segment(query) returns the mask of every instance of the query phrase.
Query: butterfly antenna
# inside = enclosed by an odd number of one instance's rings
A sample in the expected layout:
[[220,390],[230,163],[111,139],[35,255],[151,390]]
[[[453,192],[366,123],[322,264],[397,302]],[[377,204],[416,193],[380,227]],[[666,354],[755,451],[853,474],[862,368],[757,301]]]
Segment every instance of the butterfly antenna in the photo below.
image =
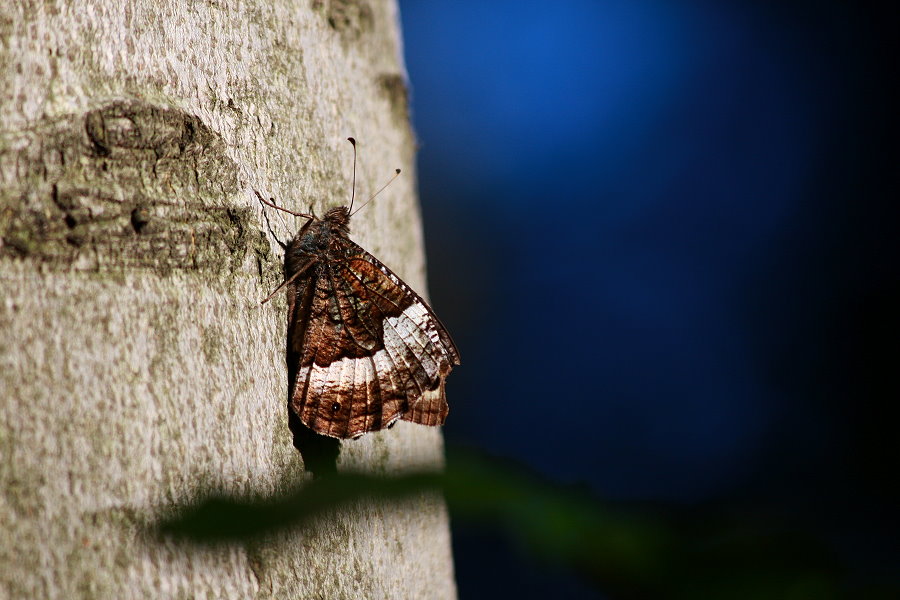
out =
[[355,197],[356,168],[357,159],[357,155],[356,140],[352,137],[348,137],[346,141],[349,141],[353,147],[353,171],[351,193],[351,200],[350,205],[348,209],[348,213],[352,212],[353,205]]
[[372,201],[372,200],[392,183],[401,173],[401,169],[395,169],[395,173],[391,179],[367,200],[355,211],[349,214],[351,216],[363,208],[367,204]]

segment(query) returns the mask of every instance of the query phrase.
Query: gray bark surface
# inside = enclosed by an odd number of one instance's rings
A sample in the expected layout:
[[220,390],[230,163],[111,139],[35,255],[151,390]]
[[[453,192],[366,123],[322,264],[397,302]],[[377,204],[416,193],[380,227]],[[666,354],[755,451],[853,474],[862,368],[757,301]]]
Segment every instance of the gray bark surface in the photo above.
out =
[[[262,210],[254,189],[294,210],[324,211],[349,199],[352,156],[346,136],[357,137],[360,153],[357,195],[367,197],[400,166],[405,174],[352,220],[353,238],[420,291],[424,291],[424,259],[414,177],[414,141],[408,119],[396,4],[392,0],[285,2],[206,2],[87,0],[79,2],[13,2],[0,17],[0,499],[0,598],[455,598],[446,510],[441,499],[426,495],[396,507],[357,508],[322,520],[310,529],[274,535],[260,542],[199,549],[151,537],[146,525],[193,500],[203,490],[272,495],[310,478],[287,425],[284,297],[260,307],[259,303],[280,281],[282,252],[270,232],[285,242],[303,222]],[[342,443],[336,467],[382,473],[443,464],[440,430],[401,422],[392,429]]]

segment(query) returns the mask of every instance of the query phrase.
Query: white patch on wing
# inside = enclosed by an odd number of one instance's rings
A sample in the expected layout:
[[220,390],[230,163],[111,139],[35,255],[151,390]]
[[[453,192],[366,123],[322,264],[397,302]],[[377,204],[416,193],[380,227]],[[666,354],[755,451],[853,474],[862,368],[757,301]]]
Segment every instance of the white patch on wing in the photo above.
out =
[[421,363],[429,375],[437,371],[434,355],[439,352],[430,342],[424,332],[415,324],[402,317],[386,319],[385,330],[392,329],[401,340],[412,356],[417,362]]
[[441,341],[439,333],[431,315],[425,306],[420,303],[414,303],[409,307],[398,317],[389,317],[385,323],[385,339],[389,330],[394,330],[401,341],[423,366],[430,379],[434,379],[439,374],[447,374],[451,367],[452,358],[446,347]]
[[[384,330],[384,346],[397,373],[407,397],[414,397],[423,391],[420,382],[422,369],[420,365],[411,365],[407,357],[412,353],[398,333],[395,327],[391,326],[386,319]],[[406,381],[399,376],[400,372],[406,373],[412,385],[408,385]],[[418,390],[410,389],[414,387]]]
[[398,367],[393,361],[389,353],[386,349],[381,349],[372,357],[379,379],[379,385],[381,389],[382,401],[386,404],[396,404],[396,406],[391,407],[386,410],[383,408],[383,414],[393,412],[399,413],[403,407],[398,403],[400,397],[405,398],[407,395],[406,389],[402,379],[397,371]]
[[[370,430],[374,421],[374,417],[371,413],[371,407],[373,400],[370,394],[370,383],[376,379],[376,375],[372,369],[372,365],[368,358],[359,358],[354,360],[355,376],[353,382],[354,387],[352,412],[351,413],[351,421],[362,420],[362,428],[365,430]],[[357,427],[357,424],[352,422],[353,429]]]

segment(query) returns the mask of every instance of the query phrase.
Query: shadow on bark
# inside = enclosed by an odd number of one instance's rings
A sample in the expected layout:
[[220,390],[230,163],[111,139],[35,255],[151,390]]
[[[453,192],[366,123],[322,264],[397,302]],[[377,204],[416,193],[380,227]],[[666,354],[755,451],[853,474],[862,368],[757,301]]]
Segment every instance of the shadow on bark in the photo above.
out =
[[317,478],[336,474],[336,463],[340,449],[340,440],[317,434],[301,422],[288,403],[288,423],[293,436],[293,444],[300,453],[303,460],[305,469],[313,474]]

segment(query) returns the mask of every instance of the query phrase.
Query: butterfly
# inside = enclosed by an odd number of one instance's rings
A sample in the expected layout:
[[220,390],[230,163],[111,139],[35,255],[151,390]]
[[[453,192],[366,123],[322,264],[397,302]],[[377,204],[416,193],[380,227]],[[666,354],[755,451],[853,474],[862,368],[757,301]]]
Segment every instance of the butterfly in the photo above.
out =
[[257,192],[260,202],[284,212],[309,219],[285,247],[284,280],[262,303],[286,286],[288,305],[287,347],[290,385],[290,407],[307,427],[322,435],[340,438],[353,438],[389,427],[399,419],[430,426],[442,425],[448,413],[444,381],[454,366],[461,364],[457,347],[429,305],[384,264],[350,239],[349,225],[355,193],[356,165],[356,142],[348,137],[354,149],[353,188],[350,205],[330,208],[321,219],[312,214],[289,211],[265,199]]

